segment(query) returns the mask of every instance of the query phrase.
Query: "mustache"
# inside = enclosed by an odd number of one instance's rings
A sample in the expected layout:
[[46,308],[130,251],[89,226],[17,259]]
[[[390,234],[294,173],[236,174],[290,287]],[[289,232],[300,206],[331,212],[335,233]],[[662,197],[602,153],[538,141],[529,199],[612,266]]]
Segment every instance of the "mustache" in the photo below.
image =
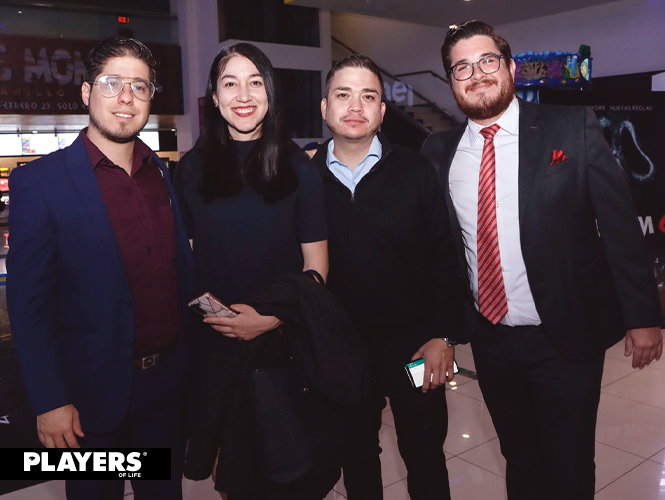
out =
[[466,90],[475,90],[478,86],[486,84],[495,85],[499,84],[498,83],[497,81],[489,78],[483,78],[482,80],[476,81],[468,86]]
[[351,115],[346,115],[341,118],[341,121],[352,120],[356,121],[359,120],[366,122],[369,121],[363,116],[362,116],[354,114],[349,114]]

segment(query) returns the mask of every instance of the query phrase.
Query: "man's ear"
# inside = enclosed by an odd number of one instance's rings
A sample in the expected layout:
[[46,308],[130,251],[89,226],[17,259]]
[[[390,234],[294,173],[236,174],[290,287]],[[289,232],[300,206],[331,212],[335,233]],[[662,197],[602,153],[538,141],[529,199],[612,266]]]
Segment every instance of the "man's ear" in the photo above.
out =
[[385,114],[386,108],[386,104],[383,100],[381,103],[381,122],[382,124],[383,120]]
[[81,89],[81,96],[83,104],[87,107],[89,107],[89,102],[90,96],[91,86],[89,82],[83,82]]
[[321,111],[323,120],[325,121],[327,109],[327,98],[323,98],[321,101]]
[[509,70],[512,76],[514,82],[516,69],[516,64],[513,58],[510,59]]

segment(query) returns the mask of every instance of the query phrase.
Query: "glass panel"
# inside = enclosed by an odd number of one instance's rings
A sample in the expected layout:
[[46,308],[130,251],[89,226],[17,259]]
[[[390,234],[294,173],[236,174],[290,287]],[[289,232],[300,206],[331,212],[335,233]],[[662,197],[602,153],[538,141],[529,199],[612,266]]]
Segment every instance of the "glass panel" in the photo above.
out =
[[[127,15],[126,12],[133,12],[140,11],[156,13],[170,13],[170,0],[114,0],[112,3],[112,9],[120,14]],[[58,0],[58,4],[67,4],[73,6],[86,6],[94,8],[99,8],[100,4],[99,0]]]
[[138,38],[143,42],[149,44],[178,44],[178,28],[177,19],[167,14],[159,14],[143,15],[137,14],[127,15],[129,23],[119,23],[117,13],[88,12],[81,10],[70,10],[57,8],[23,7],[0,5],[0,18],[3,22],[0,26],[0,34],[9,35],[37,36],[45,38],[63,38],[67,40],[77,39],[92,40],[101,40],[109,36],[121,34]]
[[317,71],[282,69],[276,69],[278,83],[282,98],[287,125],[291,137],[300,138],[322,137],[322,119],[319,106],[311,103],[321,103],[321,72]]
[[231,39],[315,47],[320,47],[319,22],[319,14],[318,9],[291,5],[285,5],[283,0],[218,0],[218,5],[220,36],[220,41]]

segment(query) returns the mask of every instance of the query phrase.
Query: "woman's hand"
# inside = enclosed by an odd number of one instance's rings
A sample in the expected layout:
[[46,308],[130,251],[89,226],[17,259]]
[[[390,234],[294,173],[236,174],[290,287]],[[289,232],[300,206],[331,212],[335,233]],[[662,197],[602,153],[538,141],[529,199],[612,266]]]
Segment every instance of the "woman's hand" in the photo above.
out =
[[251,306],[244,304],[234,304],[230,307],[239,313],[236,317],[232,318],[226,317],[206,317],[203,321],[208,324],[215,330],[224,335],[230,338],[237,338],[243,340],[251,340],[264,333],[274,329],[283,324],[280,320],[274,316],[262,316]]

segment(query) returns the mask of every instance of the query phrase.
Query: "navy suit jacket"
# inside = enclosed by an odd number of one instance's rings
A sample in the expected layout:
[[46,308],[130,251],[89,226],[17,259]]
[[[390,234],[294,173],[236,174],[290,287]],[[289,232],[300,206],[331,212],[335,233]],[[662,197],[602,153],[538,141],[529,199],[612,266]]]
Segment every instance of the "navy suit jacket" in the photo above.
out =
[[[629,186],[606,142],[591,108],[541,105],[520,101],[518,182],[520,242],[530,288],[545,331],[561,354],[570,360],[581,360],[596,355],[622,338],[627,329],[661,325],[660,303],[650,260],[633,205]],[[438,167],[448,206],[459,259],[463,269],[467,267],[461,230],[449,191],[449,173],[452,161],[467,124],[466,122],[448,131],[432,134],[423,146],[423,153]],[[475,333],[478,318],[469,287],[469,298],[467,302],[462,340],[469,341]],[[566,155],[565,161],[553,164],[553,155],[558,149]]]
[[[130,290],[110,219],[82,139],[78,137],[71,146],[15,169],[10,176],[11,205],[9,218],[10,246],[7,258],[7,301],[11,327],[22,376],[33,413],[38,415],[71,402],[79,412],[83,430],[98,433],[111,431],[121,423],[128,407],[133,375],[134,341],[134,310]],[[167,169],[155,156],[169,191],[175,224],[180,326],[183,332],[188,318],[187,305],[191,288],[192,256]]]

